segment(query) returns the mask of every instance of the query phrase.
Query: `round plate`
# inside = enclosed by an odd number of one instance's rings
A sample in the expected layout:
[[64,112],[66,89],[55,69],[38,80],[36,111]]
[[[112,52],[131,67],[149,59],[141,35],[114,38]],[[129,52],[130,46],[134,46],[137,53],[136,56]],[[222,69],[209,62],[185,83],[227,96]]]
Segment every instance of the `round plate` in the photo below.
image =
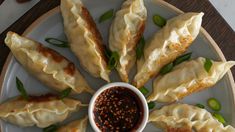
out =
[[[53,37],[66,40],[63,30],[63,26],[62,19],[59,7],[58,7],[45,14],[36,21],[25,31],[24,35],[45,45],[59,52],[73,62],[85,77],[88,82],[93,89],[97,89],[106,83],[100,79],[93,78],[85,71],[80,66],[78,60],[71,52],[69,49],[55,47],[47,44],[44,40],[47,37]],[[16,76],[22,81],[28,93],[34,95],[39,95],[54,91],[48,88],[26,72],[10,53],[2,72],[0,84],[2,88],[0,97],[1,103],[11,97],[19,95],[19,93],[16,88],[15,80]],[[180,101],[185,103],[192,104],[200,103],[206,105],[207,98],[214,97],[219,99],[222,104],[222,110],[221,112],[224,116],[228,124],[235,126],[235,114],[234,81],[230,71],[212,88],[193,94]],[[152,17],[155,14],[159,14],[165,18],[169,19],[183,12],[163,1],[153,0],[146,0],[145,4],[148,11],[148,18],[144,35],[147,40],[156,32],[161,29],[153,24]],[[193,52],[193,58],[200,57],[198,56],[207,57],[216,60],[221,60],[225,61],[223,54],[214,41],[204,29],[202,28],[200,33],[188,51]],[[118,10],[120,7],[123,1],[117,0],[105,0],[101,1],[87,0],[83,0],[84,4],[88,9],[96,22],[106,44],[107,44],[109,27],[111,23],[111,20],[99,24],[98,21],[99,16],[109,9],[113,9]],[[23,128],[1,121],[1,131],[4,132],[39,132],[43,130],[35,127]],[[82,117],[87,114],[87,109],[85,108],[76,113],[61,124],[69,123],[68,122]],[[80,99],[84,103],[89,103],[91,95],[87,94],[76,95],[75,98]],[[161,131],[149,123],[146,127],[144,131],[148,132]],[[116,71],[113,71],[110,75],[112,82],[120,81]],[[151,92],[152,86],[152,80],[145,85]],[[132,79],[137,69],[133,68],[130,74]],[[157,103],[156,108],[158,108],[164,104]],[[89,125],[87,131],[93,131]]]

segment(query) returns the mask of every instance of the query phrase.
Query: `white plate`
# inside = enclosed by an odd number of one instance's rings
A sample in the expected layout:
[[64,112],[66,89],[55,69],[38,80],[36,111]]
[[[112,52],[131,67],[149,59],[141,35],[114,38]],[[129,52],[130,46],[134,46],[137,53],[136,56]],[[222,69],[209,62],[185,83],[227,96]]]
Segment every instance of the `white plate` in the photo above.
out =
[[[64,36],[63,29],[62,20],[59,8],[55,8],[47,13],[41,17],[36,21],[25,31],[24,35],[35,40],[40,42],[45,45],[57,51],[75,63],[76,65],[81,71],[92,88],[97,89],[105,83],[104,81],[92,77],[80,67],[79,62],[69,49],[60,48],[49,45],[43,40],[47,37],[53,37],[63,39],[65,39],[65,34]],[[2,87],[0,98],[1,102],[11,97],[19,95],[19,92],[16,90],[15,79],[16,76],[20,78],[29,94],[37,95],[44,94],[48,92],[54,92],[42,84],[37,80],[27,73],[13,57],[10,54],[9,56],[2,73],[0,84]],[[222,110],[221,112],[224,116],[228,124],[235,126],[235,112],[234,93],[233,89],[234,87],[234,83],[230,70],[222,80],[217,83],[213,88],[202,91],[191,95],[182,100],[181,102],[192,104],[200,103],[205,104],[207,99],[211,97],[217,98],[222,104]],[[148,18],[146,27],[144,35],[146,39],[149,39],[153,34],[159,30],[159,28],[153,24],[152,19],[153,14],[159,14],[164,17],[168,19],[179,14],[183,12],[163,1],[151,0],[144,1],[148,11]],[[221,51],[213,40],[203,28],[201,31],[197,38],[193,43],[189,50],[193,52],[193,58],[201,56],[210,58],[216,60],[221,60],[226,61]],[[88,9],[95,20],[100,31],[104,39],[105,43],[107,43],[108,33],[109,27],[111,20],[98,24],[98,19],[101,14],[110,9],[119,9],[122,1],[118,0],[99,0],[95,1],[93,0],[83,0]],[[24,128],[20,128],[11,124],[1,121],[1,132],[33,132],[40,132],[41,129],[34,127]],[[76,113],[64,122],[65,123],[83,116],[87,113],[87,109],[83,109],[83,110]],[[87,94],[74,96],[79,99],[85,103],[88,103],[91,96]],[[151,124],[148,124],[145,130],[146,132],[161,131],[155,127]],[[111,77],[111,81],[120,81],[118,76],[116,72],[112,72]],[[152,83],[150,80],[145,86],[151,90]],[[135,67],[131,74],[132,78],[135,72]],[[157,104],[156,109],[163,105],[161,104]],[[87,131],[92,131],[91,127],[89,126]]]

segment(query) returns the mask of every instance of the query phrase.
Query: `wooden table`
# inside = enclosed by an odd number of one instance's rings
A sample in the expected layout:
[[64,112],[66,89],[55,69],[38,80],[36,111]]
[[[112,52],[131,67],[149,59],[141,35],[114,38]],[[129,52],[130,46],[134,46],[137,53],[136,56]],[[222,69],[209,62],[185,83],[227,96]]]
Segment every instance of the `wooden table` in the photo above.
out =
[[[221,16],[211,4],[208,0],[165,0],[168,2],[174,5],[180,9],[186,12],[194,11],[198,12],[202,11],[206,14],[203,18],[203,26],[217,43],[221,49],[225,56],[227,60],[235,60],[235,33],[232,29]],[[3,44],[6,33],[10,30],[22,34],[27,27],[34,21],[43,14],[60,4],[60,0],[40,0],[40,1],[18,20],[1,34],[0,35],[0,72],[2,69],[4,64],[7,57],[9,53],[9,49]],[[235,66],[234,68],[232,68],[233,75],[235,78]]]

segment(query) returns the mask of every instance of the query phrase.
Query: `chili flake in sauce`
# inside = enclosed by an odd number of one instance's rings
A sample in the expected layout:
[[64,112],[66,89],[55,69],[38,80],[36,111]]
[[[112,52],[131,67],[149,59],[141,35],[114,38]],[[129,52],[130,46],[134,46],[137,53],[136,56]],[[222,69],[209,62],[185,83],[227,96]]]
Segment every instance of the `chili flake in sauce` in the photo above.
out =
[[133,131],[137,130],[139,126],[143,119],[143,105],[140,100],[139,98],[134,92],[127,88],[123,87],[112,87],[102,92],[97,98],[95,102],[94,110],[93,111],[96,125],[102,132],[111,131]]

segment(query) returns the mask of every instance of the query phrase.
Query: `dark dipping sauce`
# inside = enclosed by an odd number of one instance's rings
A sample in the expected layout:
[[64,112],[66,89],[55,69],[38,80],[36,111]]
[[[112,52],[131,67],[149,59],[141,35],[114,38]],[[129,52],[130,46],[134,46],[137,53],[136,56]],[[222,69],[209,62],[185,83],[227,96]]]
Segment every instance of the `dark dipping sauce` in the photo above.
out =
[[93,111],[96,125],[102,132],[113,131],[119,131],[124,132],[128,131],[133,131],[137,130],[143,119],[143,105],[141,102],[139,98],[134,92],[127,88],[123,87],[112,87],[102,92],[97,98],[95,102],[94,110]]

